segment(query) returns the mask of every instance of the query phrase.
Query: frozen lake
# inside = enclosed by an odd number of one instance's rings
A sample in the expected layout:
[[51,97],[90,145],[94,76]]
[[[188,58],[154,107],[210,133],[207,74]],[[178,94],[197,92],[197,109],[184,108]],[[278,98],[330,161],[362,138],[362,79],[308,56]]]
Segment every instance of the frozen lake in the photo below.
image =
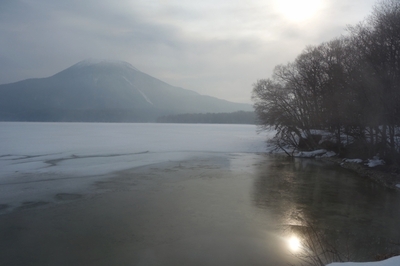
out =
[[38,123],[0,122],[0,204],[11,206],[0,211],[6,211],[19,206],[24,202],[48,201],[56,193],[85,193],[92,189],[92,184],[117,171],[152,164],[171,161],[178,161],[196,157],[207,156],[211,153],[235,153],[266,152],[266,134],[256,134],[256,126],[246,125],[207,125],[201,124],[195,125],[175,124],[95,123]]
[[[138,124],[132,123],[128,124],[112,123],[16,123],[0,122],[0,138],[1,178],[5,177],[16,172],[34,172],[45,173],[54,172],[58,173],[97,174],[102,174],[127,167],[134,167],[152,162],[159,162],[167,160],[181,159],[187,157],[185,153],[198,152],[265,152],[265,134],[256,134],[256,127],[249,125],[198,125],[176,124]],[[113,164],[112,156],[119,156],[118,161],[130,160],[125,166]],[[102,158],[109,158],[111,164],[103,165]],[[151,156],[142,156],[148,152]],[[152,156],[154,160],[149,159]]]

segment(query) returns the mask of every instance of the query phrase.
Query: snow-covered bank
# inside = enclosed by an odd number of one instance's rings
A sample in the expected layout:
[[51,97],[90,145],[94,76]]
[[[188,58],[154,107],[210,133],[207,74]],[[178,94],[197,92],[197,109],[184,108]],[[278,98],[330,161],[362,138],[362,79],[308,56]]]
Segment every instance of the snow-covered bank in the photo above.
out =
[[[337,155],[335,152],[326,150],[324,149],[318,149],[320,150],[308,151],[301,151],[295,154],[294,153],[294,157],[303,158],[329,158],[333,157]],[[367,166],[371,168],[382,165],[385,165],[385,161],[381,159],[377,156],[375,156],[371,159],[367,159],[366,161],[358,158],[354,159],[350,159],[346,158],[342,159],[343,164],[344,163],[353,163],[360,164],[362,163]]]
[[392,173],[389,169],[383,170],[376,170],[377,166],[385,166],[385,161],[376,156],[370,159],[364,160],[357,158],[353,159],[345,158],[342,159],[336,156],[335,152],[328,151],[324,149],[319,149],[319,150],[304,152],[299,152],[293,155],[299,158],[309,158],[324,159],[336,163],[340,164],[340,166],[344,168],[355,172],[362,177],[366,177],[386,187],[394,189],[400,189],[400,174]]
[[337,263],[333,263],[326,265],[329,266],[399,266],[400,264],[400,256],[396,256],[383,261],[373,262],[367,262],[359,263],[353,262]]

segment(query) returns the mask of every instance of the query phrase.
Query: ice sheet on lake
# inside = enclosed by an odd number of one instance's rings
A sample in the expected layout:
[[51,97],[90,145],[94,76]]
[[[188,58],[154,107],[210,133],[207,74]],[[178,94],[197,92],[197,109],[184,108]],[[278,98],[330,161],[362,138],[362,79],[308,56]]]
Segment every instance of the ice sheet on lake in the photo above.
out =
[[133,167],[153,162],[178,159],[178,153],[199,152],[266,152],[266,147],[264,142],[266,138],[265,134],[256,134],[256,126],[242,125],[192,125],[170,124],[138,124],[86,123],[12,123],[2,122],[0,126],[0,161],[1,167],[0,178],[9,175],[16,171],[23,172],[33,171],[48,172],[73,172],[79,174],[100,174],[127,167]]
[[36,123],[14,122],[0,122],[0,203],[21,200],[31,200],[30,196],[34,195],[38,196],[56,192],[74,191],[86,187],[99,177],[117,171],[135,167],[168,161],[179,161],[203,154],[218,153],[233,153],[266,152],[266,133],[256,134],[256,126],[248,125],[160,124],[108,123]]

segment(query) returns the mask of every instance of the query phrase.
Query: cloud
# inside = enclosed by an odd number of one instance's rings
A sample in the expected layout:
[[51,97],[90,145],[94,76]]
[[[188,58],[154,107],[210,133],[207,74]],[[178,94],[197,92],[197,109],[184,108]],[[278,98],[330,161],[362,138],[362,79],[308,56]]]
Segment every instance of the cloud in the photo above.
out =
[[317,44],[344,33],[346,24],[353,24],[365,17],[370,11],[373,1],[359,0],[350,2],[343,0],[326,0],[324,9],[320,10],[314,19],[293,23],[279,13],[273,1],[250,0],[245,2],[237,0],[207,0],[198,2],[192,1],[164,0],[122,0],[117,2],[104,0],[68,1],[38,0],[3,0],[0,5],[0,84],[32,77],[42,77],[49,76],[85,58],[102,58],[123,60],[129,62],[142,71],[176,86],[194,90],[200,93],[241,102],[250,102],[251,86],[257,79],[269,77],[275,65],[291,61],[309,44]]

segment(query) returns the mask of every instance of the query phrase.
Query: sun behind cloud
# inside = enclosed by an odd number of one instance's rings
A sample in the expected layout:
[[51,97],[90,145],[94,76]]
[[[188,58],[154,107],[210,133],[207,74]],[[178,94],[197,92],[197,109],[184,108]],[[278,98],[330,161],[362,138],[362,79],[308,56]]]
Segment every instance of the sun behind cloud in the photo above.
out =
[[288,240],[288,244],[290,251],[295,253],[300,251],[301,247],[301,243],[299,238],[297,236],[293,236],[289,239]]
[[324,1],[322,0],[303,0],[301,1],[297,0],[278,0],[274,2],[279,13],[283,15],[287,20],[294,22],[301,22],[313,19],[317,15],[319,10],[323,7]]

